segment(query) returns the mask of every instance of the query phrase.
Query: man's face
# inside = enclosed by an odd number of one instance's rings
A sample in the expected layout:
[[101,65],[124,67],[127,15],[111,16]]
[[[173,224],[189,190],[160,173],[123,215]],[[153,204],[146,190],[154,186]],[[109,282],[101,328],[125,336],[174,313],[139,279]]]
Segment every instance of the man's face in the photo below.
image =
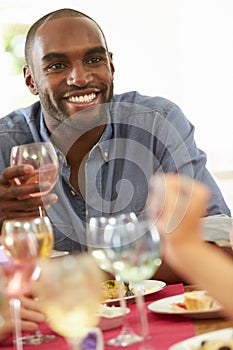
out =
[[[73,117],[72,125],[75,123],[77,128],[84,129],[88,127],[97,125],[101,120],[100,105],[110,101],[113,91],[113,78],[114,68],[111,57],[107,50],[106,44],[101,32],[94,22],[86,18],[76,17],[67,17],[51,20],[40,27],[36,33],[34,44],[32,48],[31,59],[31,63],[29,68],[30,74],[30,81],[33,81],[36,90],[32,93],[38,93],[40,98],[45,117],[50,124],[58,125],[63,122],[67,122],[69,117]],[[26,80],[27,85],[30,87]]]

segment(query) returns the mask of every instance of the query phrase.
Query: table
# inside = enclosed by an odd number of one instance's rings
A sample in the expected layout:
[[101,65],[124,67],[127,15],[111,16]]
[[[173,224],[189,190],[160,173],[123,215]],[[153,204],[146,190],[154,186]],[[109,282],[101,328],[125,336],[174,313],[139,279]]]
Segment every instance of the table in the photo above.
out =
[[[204,320],[193,320],[181,316],[173,315],[159,315],[147,310],[149,322],[150,333],[152,337],[151,341],[156,350],[166,350],[173,344],[190,337],[203,333],[215,330],[229,327],[233,327],[233,322],[223,318]],[[166,297],[183,293],[183,292],[195,289],[195,286],[183,286],[183,284],[167,285],[163,290],[146,296],[145,306],[156,300]],[[67,344],[64,338],[58,335],[55,342],[39,345],[24,346],[24,350],[68,350]],[[129,315],[129,323],[136,332],[138,329],[138,325],[136,315],[136,304],[129,304],[131,311]],[[116,336],[120,332],[120,328],[115,329],[103,332],[103,337],[105,342],[112,337]],[[49,328],[47,324],[41,324],[41,331],[44,333],[48,333],[55,334]],[[0,346],[0,350],[11,350],[12,346],[8,341]],[[127,350],[136,350],[140,348],[140,344],[134,344],[125,348]],[[113,347],[105,344],[105,350],[118,350],[123,348]]]

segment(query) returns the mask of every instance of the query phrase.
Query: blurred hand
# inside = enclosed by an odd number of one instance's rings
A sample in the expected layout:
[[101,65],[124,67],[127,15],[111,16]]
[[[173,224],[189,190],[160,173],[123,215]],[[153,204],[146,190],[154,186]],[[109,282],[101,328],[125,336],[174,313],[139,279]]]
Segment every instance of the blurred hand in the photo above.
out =
[[206,186],[196,181],[184,176],[176,174],[167,174],[163,175],[155,175],[151,180],[151,191],[149,197],[148,197],[147,210],[149,218],[155,222],[158,228],[160,233],[165,241],[182,242],[188,241],[194,239],[200,239],[200,235],[196,234],[201,232],[201,217],[205,216],[206,209],[209,196],[209,191]]
[[[25,296],[20,299],[22,304],[21,311],[21,323],[22,331],[31,332],[35,332],[38,328],[38,324],[45,321],[45,315],[40,311],[39,302],[30,297]],[[9,337],[13,335],[14,331],[14,323],[12,318],[8,301],[4,299],[4,302],[1,306],[1,313],[2,321],[0,324],[0,342]]]
[[49,206],[57,201],[57,196],[54,194],[50,194],[42,196],[36,197],[29,197],[28,198],[29,194],[40,192],[42,190],[46,190],[49,188],[49,184],[33,184],[17,185],[13,184],[13,179],[16,177],[24,177],[33,174],[33,167],[29,165],[22,165],[14,167],[9,167],[5,169],[0,176],[0,228],[3,221],[7,219],[25,217],[34,217],[39,215],[39,207],[45,207]]

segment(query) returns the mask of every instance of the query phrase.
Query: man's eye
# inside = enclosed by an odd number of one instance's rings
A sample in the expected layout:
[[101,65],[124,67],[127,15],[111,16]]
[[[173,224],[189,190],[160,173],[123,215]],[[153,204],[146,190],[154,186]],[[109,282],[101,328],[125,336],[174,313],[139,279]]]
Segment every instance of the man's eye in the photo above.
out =
[[88,59],[86,63],[89,64],[96,64],[102,61],[103,60],[99,57],[93,57],[89,59]]
[[61,63],[56,63],[54,64],[53,64],[49,66],[49,70],[56,70],[61,69],[65,67],[65,65]]

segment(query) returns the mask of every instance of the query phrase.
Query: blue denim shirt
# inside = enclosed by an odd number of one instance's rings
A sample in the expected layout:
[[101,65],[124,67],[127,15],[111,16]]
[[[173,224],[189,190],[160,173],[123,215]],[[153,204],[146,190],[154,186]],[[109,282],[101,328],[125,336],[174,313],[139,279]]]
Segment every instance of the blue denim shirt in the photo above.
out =
[[[154,172],[178,172],[203,182],[209,186],[212,194],[207,210],[207,215],[225,214],[230,216],[230,212],[217,185],[206,168],[206,154],[197,147],[194,140],[194,128],[184,115],[180,108],[170,101],[160,97],[148,97],[132,91],[119,95],[114,95],[106,111],[107,115],[107,125],[100,140],[89,153],[85,165],[85,201],[70,184],[70,168],[66,161],[65,155],[55,146],[60,163],[60,174],[59,179],[53,191],[58,195],[58,202],[49,208],[48,215],[53,225],[55,238],[55,250],[81,250],[86,249],[86,223],[93,216],[107,215],[111,213],[134,212],[138,215],[144,215],[145,206],[149,188],[149,180]],[[0,171],[9,166],[10,150],[13,145],[49,140],[49,135],[44,122],[40,102],[38,101],[28,108],[19,109],[0,119],[0,137],[1,141],[0,154]]]

